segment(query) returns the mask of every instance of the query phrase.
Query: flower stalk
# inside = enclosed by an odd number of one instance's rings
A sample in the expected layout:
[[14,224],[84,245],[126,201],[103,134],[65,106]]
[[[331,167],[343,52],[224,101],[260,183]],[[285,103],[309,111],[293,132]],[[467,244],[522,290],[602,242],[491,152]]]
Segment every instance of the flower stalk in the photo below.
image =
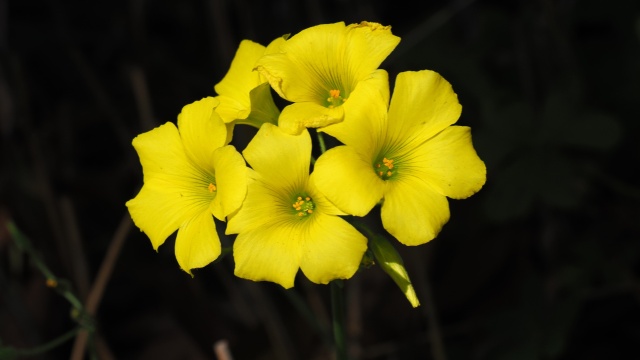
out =
[[340,280],[335,280],[330,283],[331,295],[332,320],[333,324],[334,342],[336,356],[336,360],[348,360],[346,333],[346,327],[344,283]]

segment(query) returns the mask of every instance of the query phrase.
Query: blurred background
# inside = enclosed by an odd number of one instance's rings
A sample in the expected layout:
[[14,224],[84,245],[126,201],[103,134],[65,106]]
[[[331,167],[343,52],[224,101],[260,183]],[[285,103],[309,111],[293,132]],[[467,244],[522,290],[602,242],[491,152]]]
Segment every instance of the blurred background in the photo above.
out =
[[[7,348],[33,349],[73,330],[79,321],[93,329],[92,336],[72,334],[60,345],[28,359],[224,359],[214,351],[214,344],[226,344],[234,359],[332,359],[329,286],[314,285],[300,275],[293,290],[286,291],[272,283],[255,283],[234,277],[231,256],[194,272],[194,279],[177,267],[171,237],[156,253],[145,235],[132,226],[124,205],[141,187],[142,170],[130,141],[137,135],[176,118],[183,105],[214,94],[213,86],[222,79],[242,38],[266,44],[276,37],[322,23],[373,21],[389,25],[402,42],[382,66],[393,80],[400,71],[430,69],[439,72],[452,84],[464,109],[458,124],[471,126],[475,148],[488,167],[487,185],[477,194],[463,201],[450,200],[452,218],[435,241],[413,248],[398,246],[423,306],[413,309],[390,278],[375,265],[346,282],[349,349],[353,359],[517,360],[640,359],[640,184],[637,178],[640,149],[640,3],[630,0],[437,1],[339,0],[30,1],[0,0],[0,350],[7,357]],[[67,295],[71,293],[84,304],[94,321],[79,317]],[[234,144],[241,150],[254,130],[238,126]],[[46,270],[59,278],[56,288],[46,283]],[[375,224],[378,214],[366,218]]]

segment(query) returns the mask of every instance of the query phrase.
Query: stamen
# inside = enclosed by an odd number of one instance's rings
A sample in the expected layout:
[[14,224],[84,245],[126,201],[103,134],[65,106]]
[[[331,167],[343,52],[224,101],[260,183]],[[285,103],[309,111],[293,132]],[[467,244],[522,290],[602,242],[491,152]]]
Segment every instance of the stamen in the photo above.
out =
[[212,183],[211,182],[208,186],[208,190],[209,192],[213,192],[217,190],[217,187]]
[[387,180],[391,178],[394,173],[394,172],[390,171],[394,168],[394,159],[389,159],[385,157],[382,157],[384,158],[380,161],[379,161],[374,164],[374,168],[379,177],[383,179],[383,180]]
[[334,108],[334,107],[342,105],[347,99],[342,97],[341,94],[340,96],[341,92],[339,89],[333,89],[329,90],[329,96],[326,100],[326,106],[329,108]]
[[302,217],[307,215],[312,214],[315,207],[315,205],[312,200],[310,196],[301,197],[303,196],[298,196],[292,204],[293,209],[295,210],[298,217]]

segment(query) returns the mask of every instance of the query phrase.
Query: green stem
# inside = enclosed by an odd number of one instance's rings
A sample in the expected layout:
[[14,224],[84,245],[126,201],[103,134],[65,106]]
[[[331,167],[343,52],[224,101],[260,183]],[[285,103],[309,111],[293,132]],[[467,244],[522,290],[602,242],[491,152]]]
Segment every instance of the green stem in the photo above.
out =
[[334,337],[336,356],[336,360],[348,360],[347,352],[345,330],[345,304],[343,284],[342,280],[335,280],[330,283],[331,289],[331,297],[332,313]]
[[324,139],[322,132],[316,131],[320,149],[321,150],[321,154],[324,154],[326,151],[326,147]]
[[75,337],[80,330],[82,330],[82,327],[78,327],[42,345],[33,348],[25,349],[13,349],[15,356],[31,356],[41,354],[49,351],[59,346]]
[[286,296],[297,310],[317,332],[320,335],[327,346],[332,346],[332,341],[331,334],[328,328],[321,323],[311,310],[307,304],[294,289],[283,290]]

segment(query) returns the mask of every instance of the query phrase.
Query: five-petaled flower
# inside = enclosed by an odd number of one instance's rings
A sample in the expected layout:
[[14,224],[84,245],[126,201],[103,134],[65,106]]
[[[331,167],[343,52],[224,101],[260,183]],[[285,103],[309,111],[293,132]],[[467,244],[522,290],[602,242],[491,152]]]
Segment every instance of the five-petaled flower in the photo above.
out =
[[273,89],[283,98],[293,103],[284,108],[277,124],[290,134],[298,134],[306,127],[321,127],[340,122],[347,118],[365,113],[362,109],[368,107],[369,99],[363,95],[363,89],[372,89],[388,96],[389,89],[387,71],[378,68],[382,62],[398,44],[400,39],[391,33],[391,28],[377,23],[367,22],[345,26],[344,21],[332,24],[323,24],[308,28],[291,37],[280,46],[280,51],[263,56],[256,64],[256,69],[267,78]]
[[257,281],[265,280],[275,282],[286,288],[292,287],[299,268],[311,282],[325,284],[332,280],[350,278],[358,269],[367,246],[367,239],[346,221],[337,215],[344,215],[313,186],[309,173],[312,145],[309,133],[305,130],[299,135],[286,134],[278,127],[265,122],[243,152],[244,157],[252,168],[246,198],[238,212],[230,216],[226,232],[230,234],[238,234],[233,246],[236,276]]
[[473,149],[469,126],[451,126],[456,123],[461,113],[461,107],[450,84],[435,72],[426,70],[417,72],[403,72],[398,75],[390,105],[387,112],[388,99],[376,97],[375,93],[369,91],[370,105],[366,117],[351,117],[343,122],[320,129],[335,137],[345,145],[334,147],[319,157],[314,169],[316,186],[334,204],[347,213],[364,217],[377,203],[382,202],[381,211],[383,227],[404,245],[419,245],[435,238],[450,216],[447,198],[460,199],[467,198],[481,189],[486,179],[486,167]]
[[132,141],[142,164],[144,185],[136,197],[126,203],[133,221],[150,239],[155,250],[164,243],[168,236],[178,230],[175,245],[175,254],[181,269],[191,274],[191,269],[203,267],[216,259],[221,254],[221,246],[212,215],[221,220],[239,208],[246,195],[248,169],[240,153],[232,146],[227,144],[227,132],[225,124],[213,108],[219,104],[216,99],[208,97],[184,107],[178,117],[178,127],[169,122],[137,137]]

